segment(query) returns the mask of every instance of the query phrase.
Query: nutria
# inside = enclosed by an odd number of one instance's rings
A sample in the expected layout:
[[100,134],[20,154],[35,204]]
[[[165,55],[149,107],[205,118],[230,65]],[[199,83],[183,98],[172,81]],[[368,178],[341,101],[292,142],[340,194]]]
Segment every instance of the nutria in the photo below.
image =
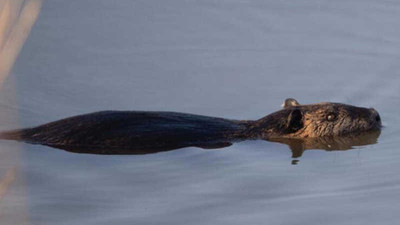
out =
[[306,105],[300,105],[295,99],[287,99],[284,104],[284,108],[258,120],[234,120],[182,113],[172,112],[117,111],[105,111],[76,116],[45,124],[37,127],[4,132],[0,134],[1,139],[17,140],[35,144],[40,144],[75,152],[99,154],[143,154],[169,150],[192,146],[204,148],[217,148],[230,146],[233,142],[250,139],[261,139],[274,141],[284,139],[302,139],[324,137],[334,137],[353,136],[367,131],[381,130],[381,120],[377,110],[336,103],[322,103]]

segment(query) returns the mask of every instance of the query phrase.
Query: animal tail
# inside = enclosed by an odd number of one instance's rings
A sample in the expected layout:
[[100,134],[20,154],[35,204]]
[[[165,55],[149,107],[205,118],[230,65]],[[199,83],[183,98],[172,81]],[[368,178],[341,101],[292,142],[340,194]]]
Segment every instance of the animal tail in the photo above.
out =
[[12,130],[0,132],[0,139],[9,140],[21,140],[23,136],[24,132],[24,129],[18,129],[16,130]]

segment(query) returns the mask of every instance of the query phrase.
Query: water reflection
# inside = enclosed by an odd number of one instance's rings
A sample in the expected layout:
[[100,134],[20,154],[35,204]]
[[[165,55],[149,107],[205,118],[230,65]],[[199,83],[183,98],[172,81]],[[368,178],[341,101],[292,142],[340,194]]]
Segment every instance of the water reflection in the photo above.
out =
[[10,185],[12,184],[16,177],[16,167],[9,169],[6,174],[5,174],[3,178],[1,178],[0,183],[0,202],[6,194],[8,190]]
[[[16,104],[17,89],[13,82],[9,78],[12,73],[13,66],[39,15],[41,4],[41,0],[0,0],[0,90],[6,89],[9,97],[9,103]],[[1,208],[0,217],[0,224],[31,224],[27,218],[27,208],[26,204],[23,179],[19,171],[19,154],[18,149],[9,149],[2,146],[1,151],[0,184],[0,204]],[[0,113],[1,126],[6,126],[6,123],[14,124],[18,123],[18,117],[14,107],[4,107],[3,107]],[[12,190],[18,186],[17,190]],[[7,82],[7,88],[4,84]]]
[[[243,140],[236,140],[214,139],[212,140],[204,141],[200,143],[190,142],[181,143],[179,146],[165,140],[160,143],[153,142],[151,143],[142,143],[143,145],[139,145],[126,148],[111,148],[98,146],[95,148],[88,146],[54,145],[48,145],[51,147],[60,149],[75,153],[97,154],[118,155],[138,155],[151,154],[176,150],[186,147],[196,147],[204,149],[218,149],[231,146],[234,142],[245,141]],[[294,158],[291,164],[296,164],[299,158],[303,155],[304,151],[309,150],[341,151],[353,149],[357,146],[362,146],[376,144],[381,132],[382,131],[373,131],[351,136],[335,137],[305,138],[307,139],[292,139],[284,138],[267,140],[272,142],[276,142],[288,145],[292,152],[292,158]]]
[[367,145],[376,144],[381,132],[382,131],[373,131],[353,136],[335,137],[308,138],[306,139],[274,139],[269,141],[282,143],[288,145],[292,152],[292,158],[294,158],[291,164],[297,164],[298,161],[297,158],[300,158],[306,150],[314,150],[337,151],[343,151],[352,149],[356,146],[362,146]]

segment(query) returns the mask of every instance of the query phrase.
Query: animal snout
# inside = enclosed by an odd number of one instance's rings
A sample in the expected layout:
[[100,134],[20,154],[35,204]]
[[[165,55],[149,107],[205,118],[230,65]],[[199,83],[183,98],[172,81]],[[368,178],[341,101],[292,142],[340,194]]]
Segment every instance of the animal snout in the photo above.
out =
[[381,118],[379,114],[374,108],[370,108],[372,120],[379,124],[380,126],[381,124]]

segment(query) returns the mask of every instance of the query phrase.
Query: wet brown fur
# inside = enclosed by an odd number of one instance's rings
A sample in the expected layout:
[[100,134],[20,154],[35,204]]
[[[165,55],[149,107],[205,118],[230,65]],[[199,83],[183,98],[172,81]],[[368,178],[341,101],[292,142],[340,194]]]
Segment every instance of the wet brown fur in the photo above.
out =
[[[268,140],[274,138],[295,138],[299,139],[319,137],[334,136],[357,135],[363,132],[375,130],[380,130],[381,126],[380,116],[375,109],[359,107],[338,103],[319,103],[307,105],[286,105],[285,108],[269,115],[259,120],[249,122],[251,128],[247,131],[252,136]],[[331,122],[327,118],[330,114],[334,118]]]

